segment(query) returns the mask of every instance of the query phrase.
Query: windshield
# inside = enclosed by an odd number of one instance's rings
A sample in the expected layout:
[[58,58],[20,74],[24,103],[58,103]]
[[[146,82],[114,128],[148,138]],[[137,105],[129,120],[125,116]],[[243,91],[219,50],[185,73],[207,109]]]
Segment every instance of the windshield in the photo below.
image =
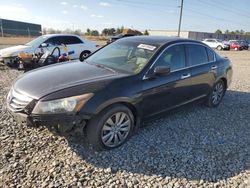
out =
[[41,36],[33,40],[26,44],[28,46],[33,46],[37,47],[41,45],[43,43],[45,43],[43,42],[49,38],[46,36]]
[[118,72],[122,72],[130,74],[134,74],[138,73],[142,70],[159,47],[158,45],[145,44],[133,41],[118,41],[120,42],[113,43],[105,47],[94,54],[87,59],[87,62],[91,64],[97,65],[101,65],[112,69]]

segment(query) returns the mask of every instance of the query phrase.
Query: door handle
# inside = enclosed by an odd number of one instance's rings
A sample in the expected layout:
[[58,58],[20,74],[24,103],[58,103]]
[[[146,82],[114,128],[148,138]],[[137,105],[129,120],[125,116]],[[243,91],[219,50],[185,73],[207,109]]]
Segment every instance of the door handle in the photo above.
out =
[[190,77],[192,75],[190,74],[183,74],[181,77],[181,79],[185,79]]
[[215,64],[214,66],[211,67],[211,70],[214,70],[218,68]]

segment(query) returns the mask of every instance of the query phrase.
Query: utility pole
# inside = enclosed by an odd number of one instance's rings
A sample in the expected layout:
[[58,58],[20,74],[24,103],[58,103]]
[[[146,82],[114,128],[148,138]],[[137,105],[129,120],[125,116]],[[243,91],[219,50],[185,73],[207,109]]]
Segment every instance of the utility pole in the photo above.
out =
[[185,0],[181,0],[180,13],[179,23],[178,32],[178,37],[180,37],[181,24],[182,20],[182,16],[183,6],[183,1]]

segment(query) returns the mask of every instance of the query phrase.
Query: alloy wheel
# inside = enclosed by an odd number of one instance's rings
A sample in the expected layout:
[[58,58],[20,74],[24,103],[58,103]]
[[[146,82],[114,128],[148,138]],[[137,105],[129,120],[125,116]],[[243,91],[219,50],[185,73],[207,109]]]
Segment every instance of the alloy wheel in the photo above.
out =
[[129,135],[132,123],[130,118],[129,115],[123,112],[117,112],[107,119],[103,126],[101,133],[101,139],[103,144],[108,147],[115,147],[123,143]]
[[212,94],[212,103],[215,105],[219,104],[223,96],[224,92],[224,86],[222,82],[218,82],[215,86]]
[[87,52],[83,53],[82,57],[85,58],[86,58],[90,55],[88,54],[90,53]]

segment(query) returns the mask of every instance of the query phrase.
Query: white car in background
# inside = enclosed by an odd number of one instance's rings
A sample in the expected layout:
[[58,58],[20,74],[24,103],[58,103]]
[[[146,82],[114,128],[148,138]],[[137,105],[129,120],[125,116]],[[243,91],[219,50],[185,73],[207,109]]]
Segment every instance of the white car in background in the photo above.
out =
[[70,52],[74,52],[70,55],[70,59],[74,60],[75,59],[79,59],[83,62],[84,58],[98,49],[98,45],[95,43],[88,40],[82,38],[76,35],[64,34],[50,34],[48,35],[44,35],[39,37],[24,45],[20,45],[7,48],[0,50],[0,62],[2,62],[5,64],[10,64],[14,63],[15,60],[19,53],[23,52],[32,54],[35,53],[42,51],[42,49],[47,48],[45,49],[51,51],[53,50],[55,46],[60,46],[61,52],[62,53],[64,53],[64,48],[63,50],[62,44],[66,45],[67,47],[67,51]]
[[225,43],[222,42],[224,41],[217,39],[204,39],[202,42],[206,44],[210,47],[214,49],[221,50],[230,50],[230,45],[229,45]]

